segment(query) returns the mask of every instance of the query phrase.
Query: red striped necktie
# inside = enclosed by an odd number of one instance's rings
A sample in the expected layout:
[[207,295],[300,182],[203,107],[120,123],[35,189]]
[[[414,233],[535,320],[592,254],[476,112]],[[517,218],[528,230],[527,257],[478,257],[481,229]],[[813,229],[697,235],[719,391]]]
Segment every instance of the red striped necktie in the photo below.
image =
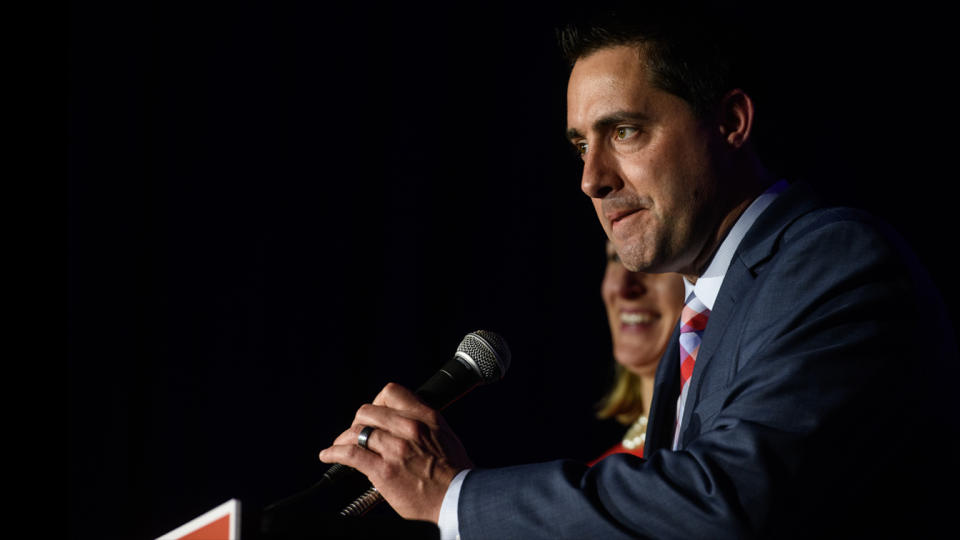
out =
[[678,448],[680,424],[688,391],[689,381],[692,375],[702,339],[703,333],[707,323],[710,311],[692,292],[686,302],[681,315],[681,324],[679,341],[680,351],[681,392],[678,400],[676,426],[674,437],[674,448]]
[[700,346],[703,332],[706,326],[710,311],[692,292],[683,309],[681,317],[681,325],[679,342],[680,346],[681,370],[681,388],[687,384],[693,372],[696,359]]

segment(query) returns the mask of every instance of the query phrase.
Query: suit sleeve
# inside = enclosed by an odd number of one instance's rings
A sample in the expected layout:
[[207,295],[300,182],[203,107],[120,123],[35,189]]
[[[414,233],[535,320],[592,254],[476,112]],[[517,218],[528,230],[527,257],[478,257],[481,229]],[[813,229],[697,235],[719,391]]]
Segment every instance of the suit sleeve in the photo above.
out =
[[934,473],[910,460],[910,467],[894,465],[916,447],[909,442],[931,434],[935,419],[916,420],[916,411],[934,411],[929,392],[914,391],[943,358],[921,359],[916,349],[921,326],[916,298],[920,297],[911,271],[894,245],[874,226],[844,214],[819,214],[816,219],[800,220],[783,238],[776,254],[758,269],[746,269],[736,257],[729,273],[744,273],[750,283],[737,300],[736,313],[705,373],[713,382],[701,388],[681,451],[655,451],[646,460],[615,454],[592,467],[565,461],[472,472],[461,491],[459,515],[461,538],[709,538],[802,537],[806,531],[822,531],[835,519],[851,533],[862,532],[863,521],[885,511],[902,513],[902,501],[891,494],[915,487],[916,476]]

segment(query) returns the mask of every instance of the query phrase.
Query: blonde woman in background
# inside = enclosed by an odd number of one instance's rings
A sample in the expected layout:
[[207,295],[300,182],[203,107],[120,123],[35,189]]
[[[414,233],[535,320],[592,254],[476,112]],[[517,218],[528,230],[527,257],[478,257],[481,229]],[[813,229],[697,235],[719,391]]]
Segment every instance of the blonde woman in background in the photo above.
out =
[[616,372],[614,384],[599,406],[598,417],[602,419],[613,418],[628,427],[623,439],[593,462],[615,453],[631,453],[642,457],[647,420],[653,393],[655,373],[661,357],[678,322],[684,301],[684,285],[680,274],[650,274],[630,271],[623,266],[609,241],[606,246],[607,260],[606,269],[602,284],[602,297],[605,304],[611,333]]

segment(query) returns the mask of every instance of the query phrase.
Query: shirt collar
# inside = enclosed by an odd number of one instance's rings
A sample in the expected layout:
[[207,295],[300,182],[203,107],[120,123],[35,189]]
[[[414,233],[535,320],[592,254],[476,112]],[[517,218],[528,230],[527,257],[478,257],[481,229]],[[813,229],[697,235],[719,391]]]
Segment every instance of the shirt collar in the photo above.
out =
[[724,278],[734,255],[741,241],[759,216],[787,186],[787,181],[781,180],[772,186],[754,200],[741,215],[725,237],[703,274],[698,278],[696,284],[692,284],[684,276],[685,294],[688,299],[692,291],[708,309],[712,310]]

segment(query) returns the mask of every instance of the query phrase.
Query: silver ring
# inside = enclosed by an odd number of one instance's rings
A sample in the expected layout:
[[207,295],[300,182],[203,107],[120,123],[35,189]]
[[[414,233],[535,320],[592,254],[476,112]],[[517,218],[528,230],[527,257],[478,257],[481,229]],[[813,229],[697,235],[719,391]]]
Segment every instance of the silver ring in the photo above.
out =
[[358,436],[357,441],[358,446],[364,449],[368,449],[368,441],[371,433],[374,431],[375,427],[371,426],[365,426],[361,431]]

